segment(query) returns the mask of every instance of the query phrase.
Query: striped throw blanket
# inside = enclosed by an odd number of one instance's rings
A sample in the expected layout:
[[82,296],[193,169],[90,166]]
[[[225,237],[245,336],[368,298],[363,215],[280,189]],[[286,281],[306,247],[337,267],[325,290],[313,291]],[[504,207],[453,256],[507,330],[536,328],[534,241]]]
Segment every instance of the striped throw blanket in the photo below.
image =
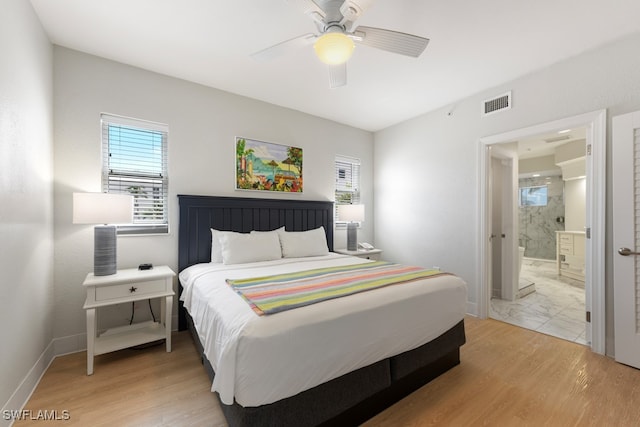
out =
[[271,314],[328,300],[396,284],[409,282],[425,278],[451,274],[440,271],[379,261],[370,263],[325,268],[247,279],[227,279],[226,282],[240,295],[244,298],[258,315]]

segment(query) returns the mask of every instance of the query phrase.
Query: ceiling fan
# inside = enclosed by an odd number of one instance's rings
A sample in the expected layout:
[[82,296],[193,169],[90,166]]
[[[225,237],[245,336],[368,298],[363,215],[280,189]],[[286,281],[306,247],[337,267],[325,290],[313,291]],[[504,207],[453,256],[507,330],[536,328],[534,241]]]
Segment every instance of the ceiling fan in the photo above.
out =
[[354,23],[369,7],[374,0],[287,0],[287,2],[299,8],[314,21],[318,30],[318,34],[308,33],[272,46],[251,55],[256,60],[268,60],[286,53],[294,49],[303,47],[313,43],[316,54],[320,60],[329,66],[330,87],[334,88],[346,85],[347,80],[346,71],[346,62],[352,55],[355,45],[363,45],[411,57],[419,57],[429,43],[429,39],[414,35],[380,28],[364,26],[353,27]]

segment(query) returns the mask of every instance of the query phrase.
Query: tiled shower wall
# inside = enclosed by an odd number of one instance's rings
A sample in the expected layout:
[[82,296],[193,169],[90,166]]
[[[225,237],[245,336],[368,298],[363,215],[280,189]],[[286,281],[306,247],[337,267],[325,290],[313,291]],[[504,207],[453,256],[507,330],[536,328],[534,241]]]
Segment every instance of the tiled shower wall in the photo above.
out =
[[519,245],[525,247],[525,256],[540,259],[556,259],[556,239],[555,232],[565,230],[564,223],[565,210],[563,194],[564,182],[560,176],[525,178],[519,180],[519,188],[526,187],[547,185],[548,200],[546,206],[519,206]]

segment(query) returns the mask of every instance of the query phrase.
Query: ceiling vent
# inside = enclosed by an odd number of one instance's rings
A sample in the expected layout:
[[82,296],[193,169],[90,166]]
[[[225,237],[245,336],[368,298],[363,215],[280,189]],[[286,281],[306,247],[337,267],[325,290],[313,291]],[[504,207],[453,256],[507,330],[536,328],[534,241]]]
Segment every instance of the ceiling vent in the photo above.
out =
[[509,92],[488,100],[483,101],[482,106],[482,115],[485,116],[504,110],[511,109],[512,103],[512,93],[510,90]]

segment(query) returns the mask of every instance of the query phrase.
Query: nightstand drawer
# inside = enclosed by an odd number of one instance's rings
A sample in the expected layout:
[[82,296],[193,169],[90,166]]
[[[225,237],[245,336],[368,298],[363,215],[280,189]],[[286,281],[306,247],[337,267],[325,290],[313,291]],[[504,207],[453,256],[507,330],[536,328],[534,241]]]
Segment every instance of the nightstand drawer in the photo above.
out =
[[152,281],[140,282],[107,286],[95,287],[95,301],[102,301],[136,296],[161,292],[165,290],[165,280],[156,280]]

